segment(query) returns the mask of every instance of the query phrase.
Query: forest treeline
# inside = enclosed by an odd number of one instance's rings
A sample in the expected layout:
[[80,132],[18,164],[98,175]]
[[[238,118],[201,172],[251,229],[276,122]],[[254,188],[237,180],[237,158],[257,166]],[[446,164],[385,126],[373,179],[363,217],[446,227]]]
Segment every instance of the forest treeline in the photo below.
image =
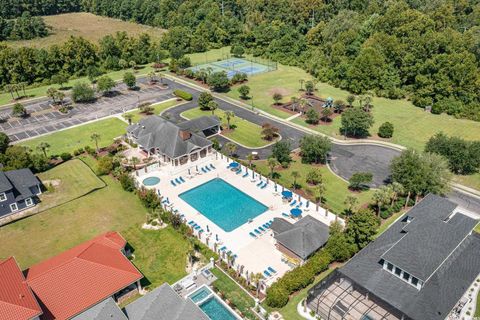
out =
[[410,98],[415,105],[422,107],[431,106],[434,113],[444,112],[456,116],[480,121],[480,4],[478,0],[410,0],[406,1],[318,0],[97,0],[68,1],[40,0],[31,5],[28,0],[0,0],[1,14],[7,18],[18,17],[25,9],[34,14],[53,14],[69,11],[86,11],[105,16],[117,18],[169,29],[160,46],[176,53],[197,52],[232,44],[242,44],[251,54],[264,56],[282,63],[301,67],[320,79],[355,93],[373,92],[378,95],[390,98]]
[[0,41],[7,40],[27,40],[36,38],[40,37],[44,37],[48,35],[49,31],[42,17],[36,16],[32,17],[28,11],[24,11],[20,17],[13,19],[5,19],[0,16]]

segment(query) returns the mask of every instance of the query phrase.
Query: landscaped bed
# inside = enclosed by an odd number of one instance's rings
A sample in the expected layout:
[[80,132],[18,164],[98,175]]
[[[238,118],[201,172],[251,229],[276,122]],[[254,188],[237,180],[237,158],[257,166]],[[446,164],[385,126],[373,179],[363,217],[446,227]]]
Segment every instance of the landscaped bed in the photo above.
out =
[[158,115],[167,109],[177,105],[181,103],[181,102],[174,99],[175,100],[170,100],[155,104],[150,105],[153,109],[153,110],[150,114],[146,114],[140,111],[141,110],[136,110],[128,112],[127,114],[131,114],[133,116],[131,120],[133,124],[137,122],[143,118],[150,115]]
[[[263,139],[261,134],[262,128],[259,126],[244,119],[237,117],[233,117],[230,121],[231,125],[236,127],[229,131],[224,110],[216,110],[215,115],[220,118],[222,124],[222,128],[227,130],[221,134],[222,135],[247,147],[255,148],[264,146],[273,142],[271,141],[267,141]],[[204,111],[196,108],[185,111],[180,115],[188,119],[192,119],[204,116],[208,116],[212,114],[211,111]]]

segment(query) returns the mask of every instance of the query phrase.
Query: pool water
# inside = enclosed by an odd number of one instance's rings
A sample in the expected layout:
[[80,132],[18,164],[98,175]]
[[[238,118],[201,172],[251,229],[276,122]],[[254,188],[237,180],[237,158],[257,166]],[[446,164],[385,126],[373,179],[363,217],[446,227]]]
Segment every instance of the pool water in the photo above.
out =
[[208,317],[212,320],[237,320],[238,318],[229,311],[217,298],[213,297],[211,297],[206,301],[201,304],[199,306]]
[[212,294],[211,290],[206,287],[202,287],[189,296],[189,297],[192,301],[196,303],[201,301],[208,297],[208,296]]
[[146,178],[142,181],[143,185],[148,186],[153,186],[159,183],[160,182],[160,178],[156,177],[150,177]]
[[268,207],[257,201],[220,178],[215,178],[199,186],[180,194],[179,197],[206,217],[225,231],[229,232],[237,228],[245,223],[249,220],[267,211]]

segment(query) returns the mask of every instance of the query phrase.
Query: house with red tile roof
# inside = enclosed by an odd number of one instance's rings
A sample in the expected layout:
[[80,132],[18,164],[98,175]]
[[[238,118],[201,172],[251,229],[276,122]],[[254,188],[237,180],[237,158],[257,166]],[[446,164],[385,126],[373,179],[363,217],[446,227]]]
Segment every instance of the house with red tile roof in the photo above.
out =
[[11,257],[3,261],[0,261],[0,319],[5,320],[38,320],[43,311],[40,306],[28,285],[23,274],[14,257]]
[[108,232],[68,250],[56,256],[35,265],[24,271],[26,282],[36,296],[43,310],[42,319],[69,319],[81,313],[100,302],[110,297],[116,297],[121,292],[136,290],[140,287],[140,280],[143,276],[127,258],[124,254],[124,248],[127,242],[118,232]]

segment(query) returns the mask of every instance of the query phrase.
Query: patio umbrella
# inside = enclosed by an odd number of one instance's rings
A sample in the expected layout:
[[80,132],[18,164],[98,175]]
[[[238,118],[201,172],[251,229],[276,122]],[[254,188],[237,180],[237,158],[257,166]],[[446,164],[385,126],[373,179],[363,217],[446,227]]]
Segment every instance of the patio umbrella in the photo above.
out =
[[291,198],[292,196],[292,192],[287,190],[283,190],[285,191],[282,191],[282,196],[286,198]]
[[295,209],[291,209],[290,212],[291,213],[293,217],[298,217],[302,214],[302,210],[298,208],[293,208]]
[[238,168],[239,164],[238,162],[233,162],[228,165],[232,168]]

